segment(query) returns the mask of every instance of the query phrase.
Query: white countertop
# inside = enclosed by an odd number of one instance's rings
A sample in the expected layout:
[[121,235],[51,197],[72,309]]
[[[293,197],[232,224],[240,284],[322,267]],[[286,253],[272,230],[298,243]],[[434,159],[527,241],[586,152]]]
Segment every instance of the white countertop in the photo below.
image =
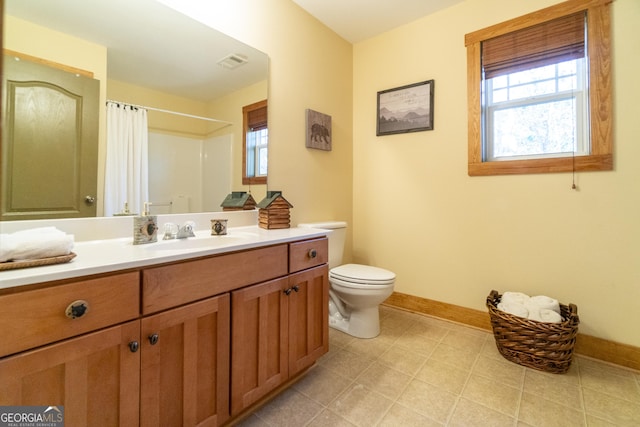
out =
[[[25,285],[97,274],[142,267],[206,256],[266,246],[327,235],[331,231],[309,228],[295,228],[267,230],[254,226],[228,228],[227,236],[210,236],[210,230],[195,231],[196,237],[176,240],[159,240],[153,244],[133,245],[132,238],[119,238],[90,241],[76,242],[73,251],[77,256],[69,263],[0,271],[0,290]],[[161,233],[157,239],[162,239]]]

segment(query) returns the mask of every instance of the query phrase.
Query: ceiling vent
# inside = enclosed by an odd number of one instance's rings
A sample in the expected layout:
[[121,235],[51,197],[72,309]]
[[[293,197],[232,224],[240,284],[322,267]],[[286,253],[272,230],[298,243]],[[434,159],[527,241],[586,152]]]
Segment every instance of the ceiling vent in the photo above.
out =
[[248,58],[246,56],[238,54],[230,54],[218,61],[217,64],[224,68],[229,69],[234,69],[248,62]]

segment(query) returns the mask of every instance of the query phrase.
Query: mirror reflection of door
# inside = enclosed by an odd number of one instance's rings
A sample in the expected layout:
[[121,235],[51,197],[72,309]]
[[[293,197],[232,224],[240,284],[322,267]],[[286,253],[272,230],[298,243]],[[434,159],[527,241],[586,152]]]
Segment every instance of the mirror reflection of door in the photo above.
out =
[[5,53],[3,66],[2,159],[0,220],[23,220],[49,218],[96,216],[96,210],[99,101],[99,81],[74,70],[67,70],[32,61],[27,58]]

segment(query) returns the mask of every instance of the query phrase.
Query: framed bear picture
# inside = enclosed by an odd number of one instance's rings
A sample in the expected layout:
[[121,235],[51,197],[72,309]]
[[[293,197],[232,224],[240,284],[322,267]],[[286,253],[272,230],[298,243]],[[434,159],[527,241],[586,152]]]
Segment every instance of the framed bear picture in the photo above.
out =
[[331,116],[310,109],[306,109],[306,147],[316,149],[327,151],[332,151],[332,139]]

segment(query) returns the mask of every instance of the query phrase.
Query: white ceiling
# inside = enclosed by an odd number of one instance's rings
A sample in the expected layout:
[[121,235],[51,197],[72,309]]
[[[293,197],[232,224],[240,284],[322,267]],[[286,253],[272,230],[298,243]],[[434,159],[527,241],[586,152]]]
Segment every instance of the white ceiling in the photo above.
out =
[[[122,81],[198,100],[208,101],[246,86],[266,79],[268,71],[268,56],[154,0],[4,0],[6,14],[107,47],[108,78]],[[249,62],[233,70],[224,69],[216,63],[228,54],[240,54],[248,57]]]
[[[186,97],[207,101],[264,79],[268,69],[268,56],[229,37],[154,0],[5,0],[5,13],[65,33],[106,46],[108,59],[108,77]],[[356,43],[458,3],[464,0],[292,0],[349,42]],[[221,68],[216,62],[229,54],[241,54],[249,57],[249,63],[231,71]],[[215,7],[215,2],[211,0],[210,7]]]
[[293,1],[346,40],[353,44],[380,34],[461,2],[465,0],[291,0]]

